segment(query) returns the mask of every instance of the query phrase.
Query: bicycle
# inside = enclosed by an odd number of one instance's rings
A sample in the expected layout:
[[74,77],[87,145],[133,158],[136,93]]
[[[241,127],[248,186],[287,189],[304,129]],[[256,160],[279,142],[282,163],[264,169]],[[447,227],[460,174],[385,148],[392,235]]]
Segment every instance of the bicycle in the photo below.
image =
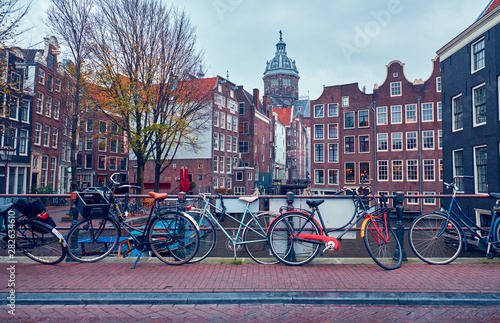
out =
[[[441,208],[441,210],[436,212],[422,215],[416,218],[412,223],[409,230],[409,241],[411,248],[417,257],[423,261],[430,264],[448,264],[454,261],[459,255],[463,247],[467,251],[467,237],[464,230],[469,231],[477,242],[477,246],[486,253],[488,259],[493,259],[496,255],[500,255],[500,193],[489,193],[490,197],[496,198],[496,202],[492,211],[492,218],[490,227],[481,227],[468,217],[462,210],[456,199],[458,188],[456,182],[457,178],[473,179],[473,176],[460,175],[454,177],[452,183],[444,183],[447,189],[452,187],[453,191],[453,195],[447,210]],[[458,209],[458,213],[453,210]]]
[[[152,197],[155,202],[146,220],[145,224],[137,225],[127,219],[120,211],[114,200],[114,191],[118,188],[124,188],[114,179],[115,173],[111,176],[111,184],[104,189],[104,193],[97,191],[74,193],[77,207],[83,218],[72,227],[67,236],[69,256],[77,262],[95,262],[105,258],[113,252],[117,252],[119,256],[127,257],[135,249],[140,252],[132,268],[137,264],[144,252],[152,251],[155,256],[163,262],[172,265],[180,265],[189,261],[197,252],[199,245],[199,228],[189,214],[165,208],[163,204],[168,195],[164,193],[149,192],[148,195]],[[122,253],[122,245],[126,245],[128,250]],[[121,237],[122,229],[126,232],[127,236]]]
[[[267,228],[276,215],[271,212],[263,212],[255,214],[250,211],[250,205],[258,200],[258,196],[239,197],[240,201],[246,202],[246,206],[242,216],[241,220],[227,212],[222,195],[218,195],[220,203],[219,207],[209,201],[214,199],[207,194],[201,194],[204,204],[203,209],[191,209],[190,213],[196,221],[200,229],[200,247],[198,252],[190,262],[199,262],[206,258],[214,249],[217,243],[217,231],[221,231],[227,238],[225,243],[226,249],[234,253],[234,259],[238,258],[236,253],[244,247],[251,259],[260,264],[274,264],[278,262],[271,254],[266,236],[267,232]],[[224,228],[220,223],[227,217],[236,222],[239,228],[228,229]],[[219,213],[219,221],[214,214],[214,213]],[[228,232],[232,230],[232,235]],[[248,217],[249,221],[245,222]]]
[[[306,204],[311,207],[311,211],[292,208],[293,194],[288,197],[288,205],[285,210],[281,210],[281,215],[272,222],[268,231],[268,236],[271,252],[281,262],[288,265],[305,265],[314,259],[320,251],[320,245],[326,246],[321,252],[338,250],[340,242],[345,234],[351,230],[357,223],[362,222],[360,232],[368,252],[374,261],[381,267],[387,270],[397,269],[401,266],[403,254],[401,244],[394,231],[391,227],[388,214],[393,208],[387,208],[384,197],[381,198],[381,207],[376,204],[370,207],[369,203],[376,201],[371,193],[371,189],[367,186],[361,186],[354,191],[347,189],[340,190],[336,195],[349,191],[353,193],[353,201],[356,208],[351,219],[340,228],[327,229],[325,223],[318,207],[322,204],[325,200],[306,200]],[[329,232],[344,230],[336,237],[329,236]],[[320,222],[315,218],[316,214]]]
[[[3,226],[0,231],[0,245],[2,249],[6,251],[8,259],[13,259],[16,255],[16,251],[19,251],[29,258],[37,262],[44,264],[56,264],[62,261],[66,256],[66,242],[62,234],[54,228],[55,224],[43,204],[40,200],[30,203],[20,200],[14,203],[0,205],[0,216],[3,217]],[[19,211],[19,217],[16,218],[15,209]]]

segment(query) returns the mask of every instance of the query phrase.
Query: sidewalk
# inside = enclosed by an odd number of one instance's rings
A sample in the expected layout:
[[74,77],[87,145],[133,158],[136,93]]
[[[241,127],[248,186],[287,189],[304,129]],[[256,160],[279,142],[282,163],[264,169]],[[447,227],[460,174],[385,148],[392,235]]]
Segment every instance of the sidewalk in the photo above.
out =
[[[130,260],[111,259],[96,263],[85,264],[65,262],[52,266],[24,262],[15,264],[15,296],[17,305],[52,304],[65,305],[110,304],[267,304],[271,303],[332,304],[444,305],[500,306],[500,263],[498,259],[472,263],[464,259],[445,266],[434,266],[412,261],[393,271],[385,271],[368,259],[350,260],[347,264],[341,259],[316,260],[312,263],[301,267],[291,267],[283,265],[232,264],[230,259],[224,259],[225,263],[206,263],[171,266],[147,258],[140,261],[135,269],[130,269],[132,264]],[[8,286],[10,264],[2,263],[0,273],[2,305],[6,303],[10,292]]]

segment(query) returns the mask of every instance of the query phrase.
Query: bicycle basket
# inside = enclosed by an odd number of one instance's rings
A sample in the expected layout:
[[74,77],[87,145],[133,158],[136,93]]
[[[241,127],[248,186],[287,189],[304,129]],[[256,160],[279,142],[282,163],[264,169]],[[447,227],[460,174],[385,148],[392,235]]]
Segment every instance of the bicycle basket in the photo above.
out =
[[17,201],[16,200],[14,207],[18,212],[29,218],[35,217],[35,216],[44,211],[45,211],[45,207],[43,203],[39,200],[37,200],[33,202],[28,202],[25,200],[21,199]]
[[76,192],[77,196],[76,203],[76,207],[79,213],[85,218],[96,218],[107,217],[109,212],[110,204],[101,192],[95,191],[97,192]]

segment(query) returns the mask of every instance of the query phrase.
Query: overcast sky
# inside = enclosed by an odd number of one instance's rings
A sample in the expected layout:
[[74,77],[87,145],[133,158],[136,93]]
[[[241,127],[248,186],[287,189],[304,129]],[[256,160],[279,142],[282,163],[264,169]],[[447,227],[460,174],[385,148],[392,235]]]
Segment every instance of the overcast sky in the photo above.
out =
[[[262,78],[266,62],[274,57],[281,29],[288,56],[296,62],[300,77],[299,90],[301,96],[309,96],[312,101],[320,96],[323,85],[334,85],[358,82],[360,87],[366,86],[368,92],[372,92],[374,83],[382,84],[386,76],[386,65],[395,59],[405,63],[405,76],[411,81],[420,78],[426,79],[430,76],[432,67],[431,60],[437,56],[435,52],[473,23],[491,0],[316,0],[312,1],[290,0],[163,0],[168,4],[173,4],[189,13],[193,25],[197,26],[198,45],[205,53],[206,76],[226,75],[228,70],[230,81],[243,86],[250,92],[257,87],[263,95],[263,83]],[[36,26],[29,33],[25,34],[23,46],[38,44],[32,48],[43,48],[43,37],[52,33],[44,26],[45,12],[50,5],[50,0],[33,0],[33,8],[26,22],[30,26]]]

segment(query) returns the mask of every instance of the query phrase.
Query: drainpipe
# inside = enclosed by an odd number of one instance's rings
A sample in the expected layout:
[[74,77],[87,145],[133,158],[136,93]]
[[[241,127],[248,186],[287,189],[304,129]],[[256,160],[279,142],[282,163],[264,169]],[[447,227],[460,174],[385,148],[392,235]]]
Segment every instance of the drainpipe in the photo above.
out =
[[[377,129],[376,110],[376,101],[372,101],[374,102],[370,106],[373,112],[373,116],[374,123],[373,121],[374,129],[374,140],[373,138],[374,146],[374,172],[375,176],[377,176],[377,170],[378,172],[377,165]],[[375,184],[374,186],[375,188],[375,192],[373,193],[377,194],[378,191],[377,188],[378,179],[376,178],[374,180]]]
[[[421,99],[419,96],[418,101],[417,115],[418,121],[418,127],[419,131],[418,135],[419,153],[419,168],[418,166],[419,174],[419,195],[423,195],[422,188],[423,167],[422,162],[422,145],[423,141],[422,141],[421,120]],[[422,213],[423,207],[423,198],[420,198],[419,201],[420,209],[420,213]]]

